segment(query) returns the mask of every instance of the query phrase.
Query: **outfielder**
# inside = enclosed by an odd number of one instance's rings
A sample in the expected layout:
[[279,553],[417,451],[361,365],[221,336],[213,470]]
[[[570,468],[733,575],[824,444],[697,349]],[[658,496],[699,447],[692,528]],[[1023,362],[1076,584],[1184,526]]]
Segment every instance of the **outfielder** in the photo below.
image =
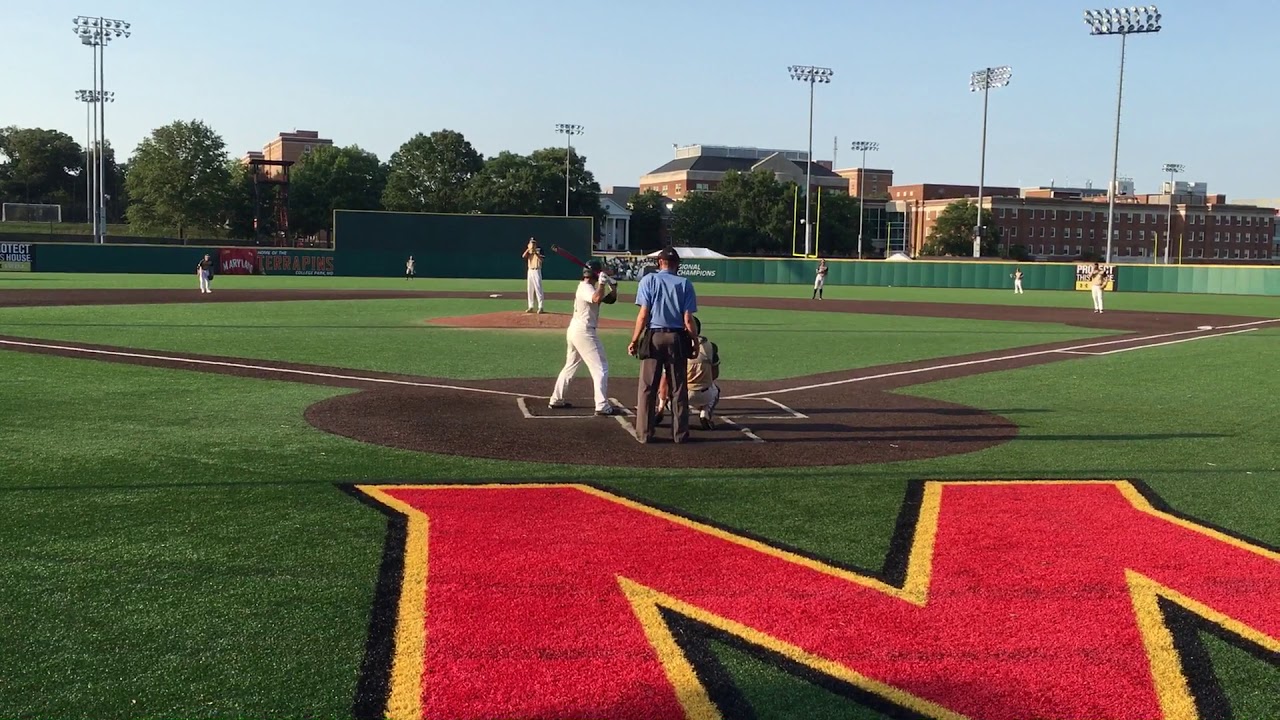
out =
[[413,256],[409,256],[406,265],[406,269],[405,276],[406,280],[415,277],[415,264]]
[[1105,272],[1099,263],[1095,263],[1089,280],[1095,313],[1103,314],[1103,292],[1105,280]]
[[522,256],[526,260],[527,270],[527,284],[528,306],[526,313],[535,313],[535,299],[536,301],[536,312],[540,315],[543,311],[544,295],[541,280],[541,270],[544,256],[535,239],[531,237]]
[[828,268],[824,259],[822,259],[818,266],[815,279],[813,291],[813,299],[822,299],[825,278],[828,272]]
[[613,304],[617,297],[615,284],[603,271],[599,262],[591,261],[583,272],[583,279],[575,292],[573,315],[567,331],[567,353],[566,364],[558,376],[549,404],[552,409],[570,407],[565,398],[569,384],[581,364],[585,362],[592,378],[596,416],[613,416],[619,412],[607,398],[608,364],[604,349],[597,332],[600,303]]
[[202,260],[198,262],[196,270],[199,280],[200,293],[211,293],[210,284],[212,274],[211,271],[213,263],[209,254],[205,254]]
[[1015,266],[1015,271],[1012,276],[1014,280],[1014,290],[1015,294],[1024,294],[1022,284],[1023,274],[1019,266]]

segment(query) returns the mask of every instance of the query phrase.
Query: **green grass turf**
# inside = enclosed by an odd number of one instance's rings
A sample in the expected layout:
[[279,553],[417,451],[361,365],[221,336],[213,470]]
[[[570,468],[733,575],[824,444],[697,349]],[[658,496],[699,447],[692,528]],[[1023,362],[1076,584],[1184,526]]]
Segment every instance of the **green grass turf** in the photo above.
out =
[[[763,471],[605,470],[431,456],[365,445],[313,430],[301,418],[303,408],[339,389],[0,352],[0,433],[5,451],[0,488],[0,648],[0,715],[98,718],[348,716],[384,530],[380,515],[336,490],[333,483],[366,480],[589,480],[845,563],[877,569],[884,560],[907,480],[921,478],[1129,477],[1144,480],[1179,511],[1275,545],[1280,543],[1280,457],[1273,437],[1280,415],[1272,398],[1280,331],[1266,331],[915,386],[910,392],[995,410],[1017,421],[1023,430],[1013,442],[969,455],[876,466]],[[875,717],[759,661],[726,652],[719,657],[765,717],[793,717],[798,706],[808,718]],[[1274,668],[1212,641],[1207,646],[1238,717],[1271,717],[1278,699]],[[844,348],[822,344],[813,351],[830,363]]]
[[[564,363],[565,331],[482,331],[425,325],[427,318],[523,310],[523,301],[436,299],[430,300],[374,300],[82,307],[0,308],[0,334],[258,359],[300,362],[329,366],[462,379],[517,377],[555,377]],[[706,333],[721,347],[723,377],[752,380],[769,379],[1092,337],[1111,333],[1052,324],[873,315],[792,312],[710,307],[699,313]],[[629,329],[601,333],[614,377],[635,377],[639,363],[626,355]],[[625,305],[604,308],[601,316],[631,321],[635,310]]]
[[[825,289],[826,298],[835,299],[1014,305],[1045,307],[1090,308],[1089,293],[1072,291],[1037,291],[1030,287],[1024,295],[1013,295],[1011,290],[852,286],[829,285]],[[522,278],[499,280],[374,278],[293,276],[227,276],[218,276],[214,282],[215,293],[218,289],[405,289],[515,293],[523,299],[526,285]],[[1133,293],[1117,292],[1107,294],[1107,308],[1114,310],[1128,310],[1245,315],[1261,317],[1280,317],[1280,297],[1196,294]],[[197,296],[194,275],[71,274],[57,273],[0,273],[0,289],[128,288],[143,289],[190,289]],[[809,284],[737,284],[694,281],[698,292],[706,296],[781,297],[809,298],[811,291]],[[573,281],[547,281],[544,285],[546,292],[572,292]],[[623,292],[634,289],[634,283],[623,282]]]

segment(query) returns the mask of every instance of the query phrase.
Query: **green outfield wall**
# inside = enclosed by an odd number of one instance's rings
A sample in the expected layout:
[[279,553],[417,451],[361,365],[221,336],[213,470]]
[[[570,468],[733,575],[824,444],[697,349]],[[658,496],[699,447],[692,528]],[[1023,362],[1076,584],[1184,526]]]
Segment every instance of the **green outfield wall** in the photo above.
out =
[[425,277],[473,278],[485,279],[523,277],[526,269],[521,256],[530,237],[536,238],[547,257],[542,271],[545,279],[575,279],[582,275],[579,267],[551,253],[551,245],[558,245],[579,258],[589,259],[593,248],[594,222],[590,217],[565,217],[411,213],[339,210],[334,213],[335,264],[342,276],[403,276],[407,257],[414,255],[417,275]]
[[[828,260],[827,285],[1012,289],[1014,267],[1022,268],[1024,289],[1075,290],[1078,263],[1018,263],[994,261],[940,261]],[[1163,292],[1264,295],[1280,295],[1280,267],[1216,266],[1163,266],[1117,265],[1115,290],[1122,292]],[[681,264],[681,274],[699,282],[790,284],[813,284],[817,263],[814,259],[735,259],[687,260]],[[632,262],[643,262],[644,258],[630,258]]]

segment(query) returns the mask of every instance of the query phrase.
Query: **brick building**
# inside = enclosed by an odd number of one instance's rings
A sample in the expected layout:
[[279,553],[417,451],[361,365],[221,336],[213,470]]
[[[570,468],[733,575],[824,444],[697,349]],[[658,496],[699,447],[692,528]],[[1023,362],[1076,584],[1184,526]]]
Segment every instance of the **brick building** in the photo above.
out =
[[849,180],[833,172],[829,161],[815,161],[809,164],[806,152],[758,148],[702,145],[676,146],[674,159],[642,176],[639,183],[640,191],[655,190],[675,200],[682,199],[692,192],[714,192],[729,171],[745,173],[761,170],[772,171],[780,181],[790,181],[800,185],[804,184],[807,164],[813,190],[830,189],[848,192]]
[[[333,146],[333,140],[320,137],[318,131],[294,131],[280,133],[265,145],[262,151],[250,151],[242,158],[242,162],[247,162],[253,159],[296,163],[306,154],[311,152],[314,148],[323,145]],[[282,169],[278,167],[268,167],[266,171],[272,175],[278,175],[282,173]]]
[[[989,211],[1005,246],[1022,245],[1033,258],[1064,261],[1085,255],[1104,256],[1106,251],[1107,203],[1106,191],[1084,194],[1067,189],[1047,188],[1016,189],[996,187],[984,190],[983,207]],[[1271,208],[1229,203],[1224,195],[1184,195],[1173,195],[1172,241],[1168,257],[1207,262],[1270,262],[1276,231],[1276,211]],[[1118,262],[1151,262],[1153,257],[1164,258],[1170,195],[1117,195],[1111,260]],[[908,246],[912,255],[919,254],[940,213],[955,199],[976,199],[976,187],[936,185],[891,186],[891,198],[908,216]]]
[[889,200],[889,189],[893,184],[893,171],[887,169],[851,168],[834,171],[839,175],[848,179],[849,183],[849,194],[854,197],[872,200]]

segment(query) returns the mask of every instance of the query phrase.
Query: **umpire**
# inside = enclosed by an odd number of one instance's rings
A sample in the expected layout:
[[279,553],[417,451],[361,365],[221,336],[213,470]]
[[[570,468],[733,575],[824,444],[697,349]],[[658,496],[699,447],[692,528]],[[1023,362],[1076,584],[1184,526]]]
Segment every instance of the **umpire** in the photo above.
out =
[[652,439],[654,431],[654,413],[661,375],[665,372],[670,382],[673,436],[674,443],[686,443],[689,438],[689,412],[687,378],[687,360],[697,354],[698,337],[694,323],[694,314],[697,310],[695,291],[691,281],[678,275],[680,257],[672,247],[666,247],[658,255],[658,271],[644,276],[639,283],[635,302],[639,309],[628,353],[641,359],[636,416],[636,435],[639,442],[648,444]]

